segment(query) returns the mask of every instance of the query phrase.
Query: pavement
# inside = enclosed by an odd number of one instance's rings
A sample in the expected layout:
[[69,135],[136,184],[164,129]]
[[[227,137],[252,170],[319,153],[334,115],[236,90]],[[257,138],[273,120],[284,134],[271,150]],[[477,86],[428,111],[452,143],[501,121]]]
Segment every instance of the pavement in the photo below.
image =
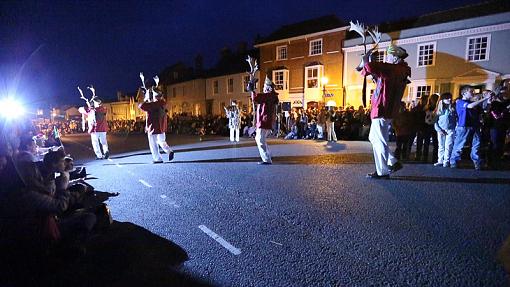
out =
[[[89,264],[87,275],[73,282],[86,282],[85,286],[98,286],[105,282],[105,286],[386,286],[509,286],[510,227],[510,179],[508,171],[481,171],[435,167],[430,164],[408,163],[388,180],[366,179],[365,174],[374,171],[370,143],[340,141],[332,144],[321,141],[271,139],[269,143],[274,165],[258,166],[259,156],[253,139],[243,139],[239,144],[231,144],[225,138],[213,137],[199,142],[198,137],[172,136],[167,137],[176,152],[174,161],[153,165],[144,136],[109,136],[111,156],[110,160],[88,161],[93,156],[87,136],[64,137],[65,148],[83,162],[94,179],[88,180],[98,190],[120,194],[106,201],[116,222],[110,233],[90,249]],[[103,270],[104,275],[98,277],[96,269]]]

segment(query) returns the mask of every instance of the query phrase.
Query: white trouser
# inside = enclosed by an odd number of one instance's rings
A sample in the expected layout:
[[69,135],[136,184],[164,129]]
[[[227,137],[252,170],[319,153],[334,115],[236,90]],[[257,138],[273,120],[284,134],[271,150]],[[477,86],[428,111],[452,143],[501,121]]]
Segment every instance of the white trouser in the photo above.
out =
[[100,143],[102,146],[103,153],[105,153],[109,151],[106,137],[106,132],[93,132],[91,133],[90,133],[92,145],[95,154],[97,158],[101,158],[104,156],[103,155],[100,148]]
[[330,121],[326,122],[328,138],[328,141],[333,141],[331,140],[337,141],[337,139],[334,127],[334,122],[328,122]]
[[317,124],[318,136],[318,138],[323,139],[324,137],[323,132],[324,134],[324,129],[322,124]]
[[230,128],[230,141],[232,142],[234,141],[239,142],[240,133],[240,129],[238,129]]
[[445,135],[444,135],[439,132],[437,133],[438,139],[438,163],[446,164],[449,163],[454,141],[455,134],[455,130],[447,130]]
[[166,142],[166,136],[165,132],[160,134],[148,134],[148,138],[150,150],[154,161],[162,161],[162,158],[159,152],[159,145],[163,149],[165,153],[169,154],[172,150],[168,144]]
[[266,139],[267,135],[272,131],[268,129],[264,129],[258,128],[256,130],[256,135],[255,139],[258,147],[261,158],[263,162],[267,162],[271,163],[272,162],[271,158]]
[[393,155],[388,145],[389,132],[391,121],[391,119],[378,118],[376,119],[372,119],[369,136],[369,140],[372,144],[376,169],[378,175],[388,175],[390,172],[388,166],[393,165],[398,161]]

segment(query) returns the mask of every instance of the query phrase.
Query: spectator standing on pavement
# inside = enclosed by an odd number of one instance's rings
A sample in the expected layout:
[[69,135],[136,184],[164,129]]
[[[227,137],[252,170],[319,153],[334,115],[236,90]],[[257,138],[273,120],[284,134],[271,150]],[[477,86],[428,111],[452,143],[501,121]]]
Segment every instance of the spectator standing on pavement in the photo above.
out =
[[334,107],[330,106],[326,116],[326,122],[327,132],[328,142],[335,141],[336,143],[337,139],[335,129],[335,123],[337,119],[337,116],[335,110],[334,112]]
[[489,100],[488,119],[488,123],[490,135],[490,150],[488,158],[488,164],[490,168],[497,169],[501,168],[501,163],[504,151],[505,138],[510,125],[510,92],[507,85],[509,81],[502,83],[496,94],[491,94],[491,98]]
[[473,87],[466,87],[461,90],[462,98],[456,101],[457,125],[455,131],[455,138],[452,153],[450,159],[450,168],[457,168],[457,163],[461,158],[462,149],[467,140],[472,137],[471,150],[470,156],[474,164],[474,168],[477,170],[481,170],[481,161],[479,153],[481,134],[479,105],[489,99],[490,95],[486,95],[479,100],[472,102],[473,98],[475,97]]
[[438,100],[435,111],[436,117],[434,127],[437,132],[438,144],[438,157],[437,161],[433,166],[438,166],[449,167],[450,157],[453,145],[455,134],[455,127],[456,123],[455,114],[452,103],[451,104],[452,96],[450,93],[443,93]]
[[228,119],[228,124],[230,131],[230,142],[239,142],[240,138],[241,120],[240,115],[240,111],[236,101],[234,100],[230,102],[232,103],[229,107],[224,107],[226,115]]
[[370,131],[369,139],[372,144],[373,148],[376,171],[372,173],[367,174],[367,177],[375,179],[385,178],[389,177],[390,172],[394,172],[402,168],[402,164],[394,157],[388,145],[389,130],[392,119],[398,114],[403,93],[406,86],[411,75],[411,69],[404,60],[408,55],[405,49],[391,44],[387,49],[387,62],[380,62],[370,61],[372,50],[362,57],[361,70],[363,75],[371,75],[377,82],[375,90],[371,97],[371,117],[372,121]]

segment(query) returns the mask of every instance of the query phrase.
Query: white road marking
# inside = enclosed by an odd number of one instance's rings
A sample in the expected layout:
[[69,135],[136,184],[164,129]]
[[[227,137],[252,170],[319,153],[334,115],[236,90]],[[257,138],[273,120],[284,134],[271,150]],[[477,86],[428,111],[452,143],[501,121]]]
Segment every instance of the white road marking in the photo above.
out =
[[159,196],[163,199],[167,198],[167,196],[165,195],[161,195]]
[[139,179],[139,182],[146,186],[147,187],[152,188],[152,186],[148,183],[145,181],[141,179]]
[[271,240],[270,242],[269,240],[269,242],[279,246],[283,246],[283,244],[276,242]]
[[200,229],[210,237],[212,238],[234,255],[238,255],[241,254],[241,250],[235,247],[228,242],[220,236],[219,235],[215,233],[204,225],[201,225],[197,227]]
[[160,196],[164,201],[165,199],[164,205],[165,204],[170,205],[176,208],[180,208],[180,205],[176,204],[176,201],[173,200],[167,201],[166,200],[168,197],[167,196],[163,194],[164,195],[160,195]]
[[113,162],[113,160],[109,158],[107,160],[111,162]]
[[122,166],[120,164],[116,163],[115,164],[116,166],[120,168],[122,168]]

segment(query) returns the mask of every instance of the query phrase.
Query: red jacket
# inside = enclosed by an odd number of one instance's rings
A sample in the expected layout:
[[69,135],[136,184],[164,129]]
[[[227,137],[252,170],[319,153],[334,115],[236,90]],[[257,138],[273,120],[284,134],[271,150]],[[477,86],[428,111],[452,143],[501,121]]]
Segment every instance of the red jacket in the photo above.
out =
[[371,98],[371,119],[379,118],[392,119],[398,114],[405,87],[407,83],[407,78],[411,76],[411,70],[407,63],[402,61],[401,63],[395,64],[376,62],[372,62],[366,63],[362,71],[363,76],[364,75],[372,74],[377,80],[376,88]]
[[91,128],[89,126],[89,132],[108,132],[108,124],[106,118],[107,110],[104,106],[100,106],[96,108],[91,108],[87,109],[87,113],[88,115],[92,113],[96,114],[95,115],[95,122]]
[[274,120],[275,120],[276,106],[279,101],[278,97],[278,93],[274,92],[266,93],[258,93],[252,92],[252,99],[254,103],[259,105],[257,108],[256,127],[263,129],[272,129]]
[[147,113],[146,128],[146,132],[153,134],[159,134],[166,133],[167,129],[167,124],[166,103],[164,100],[159,100],[155,102],[145,102],[139,105],[140,109],[141,109]]

